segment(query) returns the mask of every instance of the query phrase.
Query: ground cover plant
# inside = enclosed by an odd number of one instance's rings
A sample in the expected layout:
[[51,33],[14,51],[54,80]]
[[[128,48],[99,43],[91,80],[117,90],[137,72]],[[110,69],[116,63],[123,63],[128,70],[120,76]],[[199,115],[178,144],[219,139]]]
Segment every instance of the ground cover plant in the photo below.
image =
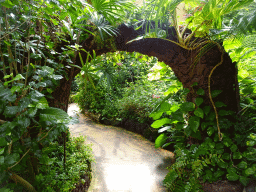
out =
[[35,181],[36,185],[38,189],[43,189],[40,191],[50,192],[63,191],[73,191],[74,189],[77,191],[87,191],[89,187],[91,178],[91,163],[94,161],[92,155],[92,150],[89,146],[84,144],[85,140],[83,136],[78,137],[70,138],[66,145],[66,163],[64,168],[63,166],[64,152],[64,148],[57,143],[53,143],[48,147],[43,150],[44,162],[40,168],[40,174],[36,176]]

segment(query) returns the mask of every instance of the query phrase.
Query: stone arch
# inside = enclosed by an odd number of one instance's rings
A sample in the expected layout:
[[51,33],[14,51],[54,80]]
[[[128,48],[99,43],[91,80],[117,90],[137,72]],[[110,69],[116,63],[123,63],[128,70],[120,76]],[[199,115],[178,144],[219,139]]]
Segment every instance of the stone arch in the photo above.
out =
[[[212,106],[209,98],[208,89],[208,77],[213,69],[221,60],[221,56],[222,54],[217,46],[214,46],[209,50],[194,64],[195,59],[199,51],[198,49],[190,51],[181,47],[173,42],[171,41],[177,41],[175,34],[169,36],[170,42],[168,39],[152,38],[139,39],[127,44],[127,42],[136,38],[139,34],[133,27],[129,27],[124,24],[122,24],[117,28],[118,34],[114,39],[115,49],[106,43],[101,49],[97,48],[97,44],[93,43],[94,41],[93,36],[90,36],[82,45],[85,50],[92,52],[92,50],[96,50],[96,54],[100,55],[104,53],[116,51],[138,52],[145,55],[157,57],[159,61],[162,61],[166,64],[171,67],[177,77],[182,83],[184,88],[188,88],[190,92],[187,96],[187,101],[194,102],[197,96],[196,91],[201,87],[205,92],[204,101],[203,105],[207,105]],[[222,90],[222,93],[216,97],[213,101],[221,101],[227,106],[227,110],[231,110],[237,112],[239,111],[239,105],[240,101],[239,96],[239,89],[237,79],[237,64],[232,62],[228,54],[229,53],[224,53],[223,61],[221,65],[214,70],[211,79],[211,90]],[[68,80],[64,79],[61,80],[60,85],[52,94],[54,99],[50,101],[50,105],[61,108],[67,111],[68,101],[71,83],[71,79],[75,77],[80,71],[76,68],[68,69]],[[81,65],[78,56],[73,60],[77,65]],[[88,56],[84,52],[83,56],[84,60]],[[197,85],[192,87],[195,82]],[[61,102],[64,105],[60,105]]]

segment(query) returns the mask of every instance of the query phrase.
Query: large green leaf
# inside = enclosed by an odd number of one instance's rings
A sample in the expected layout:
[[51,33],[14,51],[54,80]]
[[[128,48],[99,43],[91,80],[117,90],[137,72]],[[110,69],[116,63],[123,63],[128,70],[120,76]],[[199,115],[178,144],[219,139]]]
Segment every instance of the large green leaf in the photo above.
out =
[[211,92],[211,94],[212,98],[216,97],[223,91],[221,90],[215,90]]
[[195,104],[191,102],[186,102],[182,104],[180,108],[182,109],[182,111],[186,112],[193,111],[195,108]]
[[247,168],[245,171],[245,175],[248,176],[256,173],[255,172],[252,168]]
[[154,119],[152,120],[156,120],[160,118],[161,118],[161,117],[163,113],[164,112],[155,112],[151,113],[149,117],[152,117]]
[[194,112],[195,115],[202,118],[203,120],[204,116],[204,113],[202,109],[201,108],[197,108]]
[[166,102],[165,102],[160,105],[160,109],[159,112],[164,112],[169,111],[172,106],[172,105]]
[[171,119],[167,118],[161,118],[163,119],[157,120],[150,126],[154,128],[159,128],[164,125],[167,124],[171,124],[172,120],[171,122]]
[[20,157],[21,156],[17,153],[12,153],[6,156],[5,157],[4,161],[5,161],[6,164],[11,165],[18,161]]
[[231,172],[233,173],[230,173],[226,175],[228,180],[231,181],[235,181],[239,179],[239,175],[235,174],[237,173]]
[[193,116],[189,118],[189,124],[192,130],[196,133],[199,127],[200,123],[200,118],[196,116]]
[[167,137],[165,133],[163,133],[159,135],[155,141],[155,148],[158,148],[162,146],[166,141],[168,137]]
[[247,186],[249,182],[251,179],[247,177],[244,176],[240,176],[239,181],[245,186]]
[[16,96],[14,93],[13,95],[10,89],[3,89],[1,90],[0,91],[0,99],[3,100],[8,100],[6,101],[14,102],[16,100]]
[[183,113],[180,109],[178,110],[173,113],[172,114],[172,119],[175,120],[180,121],[178,122],[183,122],[184,121],[183,114]]
[[196,98],[195,103],[198,107],[199,106],[203,103],[203,98]]
[[6,141],[5,137],[1,137],[0,140],[0,146],[6,146],[7,145],[7,141]]
[[241,169],[246,169],[247,167],[247,162],[243,161],[242,161],[236,166]]
[[8,106],[5,108],[4,115],[9,117],[14,116],[19,112],[19,107],[17,106]]
[[57,123],[67,123],[69,122],[69,118],[68,114],[64,111],[60,109],[51,107],[49,107],[49,108],[41,110],[40,115],[40,121],[55,121]]

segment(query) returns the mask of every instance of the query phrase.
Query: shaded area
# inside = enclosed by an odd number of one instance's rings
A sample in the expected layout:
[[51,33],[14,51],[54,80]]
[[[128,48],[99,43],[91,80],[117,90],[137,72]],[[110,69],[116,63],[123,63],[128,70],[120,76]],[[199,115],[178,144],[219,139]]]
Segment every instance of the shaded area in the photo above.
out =
[[168,171],[166,167],[170,166],[174,157],[173,153],[163,149],[155,149],[154,144],[139,135],[117,127],[103,125],[94,123],[87,117],[74,111],[78,111],[78,107],[74,104],[69,105],[68,113],[72,116],[78,115],[79,119],[79,123],[70,126],[70,131],[73,136],[78,136],[79,134],[87,136],[87,143],[91,143],[96,162],[92,164],[93,176],[92,182],[89,191],[99,191],[103,192],[114,191],[118,191],[133,192],[137,191],[150,192],[164,192],[166,190],[162,184],[164,178]]

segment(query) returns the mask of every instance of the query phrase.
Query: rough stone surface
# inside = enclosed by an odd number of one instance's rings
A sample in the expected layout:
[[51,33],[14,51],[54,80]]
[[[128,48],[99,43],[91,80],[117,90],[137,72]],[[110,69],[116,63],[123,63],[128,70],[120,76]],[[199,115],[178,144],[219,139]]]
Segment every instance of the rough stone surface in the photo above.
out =
[[222,181],[216,181],[218,182],[209,183],[205,183],[203,184],[203,188],[204,192],[243,192],[243,185],[239,182]]

